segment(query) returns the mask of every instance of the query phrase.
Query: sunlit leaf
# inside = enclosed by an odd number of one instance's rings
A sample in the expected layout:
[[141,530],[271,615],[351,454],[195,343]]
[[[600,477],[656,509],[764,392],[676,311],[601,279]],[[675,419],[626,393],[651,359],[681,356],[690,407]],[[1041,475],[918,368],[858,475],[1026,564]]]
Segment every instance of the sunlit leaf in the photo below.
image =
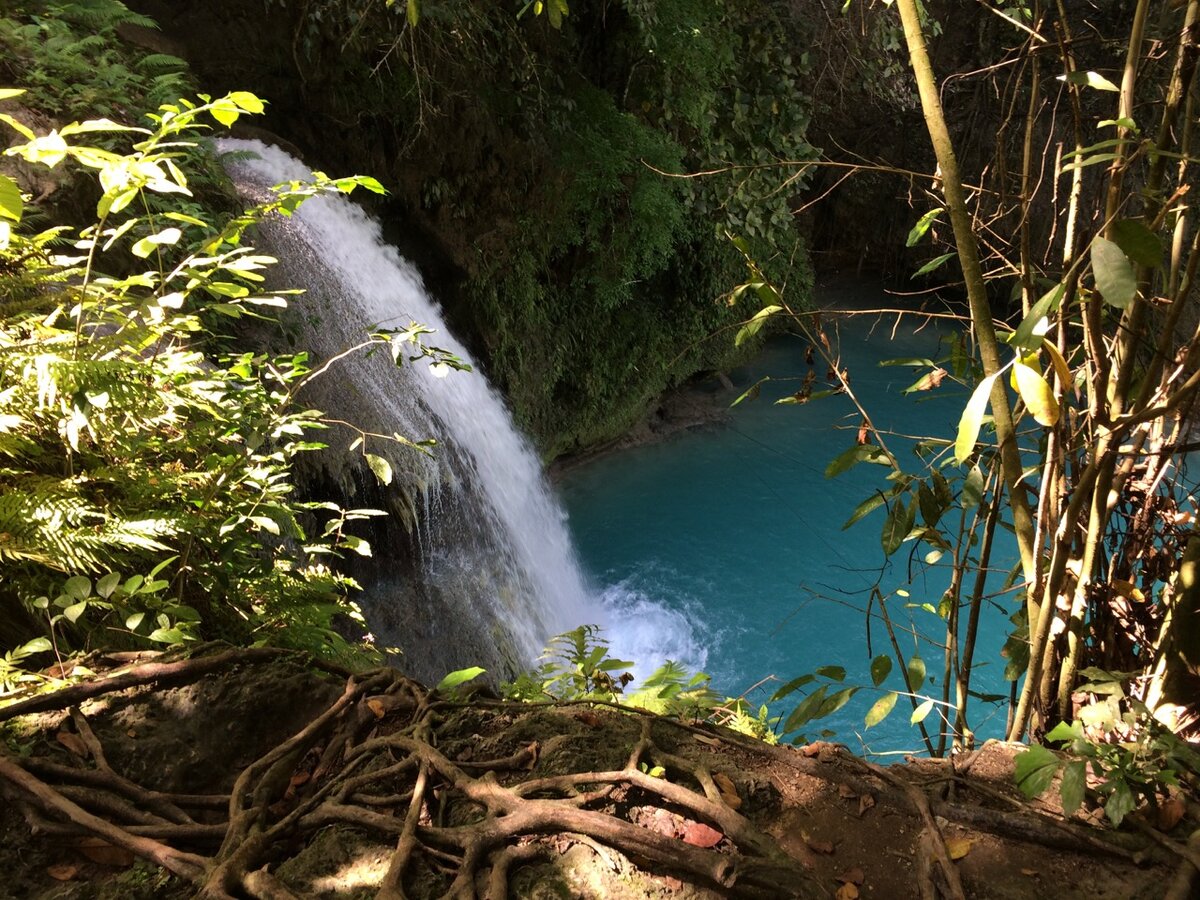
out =
[[892,711],[896,704],[898,698],[898,694],[894,692],[889,692],[875,702],[865,716],[865,724],[867,728],[877,725],[885,719]]
[[926,666],[922,658],[917,655],[913,655],[909,660],[906,667],[908,679],[908,684],[911,691],[917,691],[924,685],[926,678]]
[[911,247],[918,243],[921,239],[928,231],[936,219],[945,210],[942,208],[936,208],[924,213],[910,231],[906,240],[906,246]]
[[1035,420],[1040,424],[1048,427],[1057,424],[1059,417],[1059,406],[1049,385],[1038,371],[1020,361],[1015,361],[1013,369],[1019,394]]
[[17,183],[10,177],[0,174],[0,216],[15,222],[20,222],[23,211],[23,199]]
[[934,699],[928,699],[917,706],[913,711],[910,717],[910,724],[917,724],[923,721],[927,717],[934,707],[935,703]]
[[1018,787],[1026,797],[1033,798],[1043,793],[1049,788],[1058,769],[1060,762],[1059,757],[1046,748],[1035,745],[1015,755],[1015,776]]
[[438,684],[435,689],[440,692],[447,692],[485,673],[486,669],[476,666],[454,671],[446,675]]
[[369,467],[379,482],[384,485],[388,485],[392,482],[393,474],[391,464],[383,457],[375,454],[367,453],[365,457]]
[[997,376],[998,372],[981,380],[975,389],[960,419],[955,445],[955,460],[961,463],[973,453],[986,409],[990,392]]
[[1090,87],[1098,90],[1114,92],[1119,92],[1119,88],[1111,81],[1094,71],[1075,71],[1064,75],[1057,76],[1058,80],[1071,84]]

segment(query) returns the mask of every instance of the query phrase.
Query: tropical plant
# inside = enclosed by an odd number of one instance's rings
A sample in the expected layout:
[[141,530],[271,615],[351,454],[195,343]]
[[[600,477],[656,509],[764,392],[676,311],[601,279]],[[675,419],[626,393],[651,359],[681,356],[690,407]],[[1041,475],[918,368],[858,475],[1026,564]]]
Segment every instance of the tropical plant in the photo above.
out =
[[[354,654],[352,620],[362,621],[348,593],[354,583],[331,567],[339,553],[371,553],[352,524],[381,512],[300,499],[291,468],[296,455],[324,448],[311,434],[323,427],[319,413],[296,405],[296,392],[316,374],[303,353],[273,358],[251,351],[221,353],[211,337],[227,323],[265,316],[286,305],[286,291],[265,290],[264,271],[275,261],[243,243],[246,230],[267,214],[291,215],[303,200],[321,193],[382,188],[370,177],[331,179],[317,172],[311,182],[283,184],[269,202],[216,226],[169,203],[191,195],[186,170],[210,121],[226,126],[264,106],[252,93],[162,105],[146,129],[101,118],[69,123],[39,135],[10,114],[0,116],[23,139],[5,153],[49,170],[73,163],[95,173],[101,189],[94,224],[73,235],[65,225],[25,234],[26,201],[12,177],[0,175],[0,452],[0,565],[2,569],[0,644],[9,648],[8,671],[52,643],[57,653],[123,643],[169,645],[212,636],[296,646],[321,653]],[[364,338],[391,344],[399,359],[424,352],[419,325],[402,333]],[[95,135],[134,137],[133,148],[124,154],[79,140]],[[0,100],[21,95],[18,89],[3,89]]]

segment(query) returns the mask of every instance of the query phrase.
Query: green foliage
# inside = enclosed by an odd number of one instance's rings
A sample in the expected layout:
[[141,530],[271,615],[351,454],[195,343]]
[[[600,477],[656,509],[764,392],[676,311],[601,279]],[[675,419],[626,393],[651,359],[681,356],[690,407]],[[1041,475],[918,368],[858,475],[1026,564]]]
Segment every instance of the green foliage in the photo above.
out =
[[0,19],[0,81],[23,84],[30,92],[30,100],[37,109],[47,114],[83,117],[102,116],[128,122],[134,110],[151,109],[180,95],[185,89],[183,60],[167,54],[153,53],[122,43],[116,32],[121,24],[155,29],[154,21],[131,11],[118,0],[43,0],[27,4]]
[[[710,689],[710,675],[693,673],[674,661],[668,661],[652,673],[631,694],[624,691],[634,679],[628,671],[635,663],[610,657],[607,643],[597,625],[585,625],[554,637],[543,654],[537,668],[523,673],[514,681],[501,686],[505,697],[526,702],[553,701],[578,702],[594,701],[640,709],[689,721],[708,721],[772,743],[776,740],[773,728],[776,723],[765,705],[754,708],[743,698],[722,698]],[[464,673],[452,673],[451,678]]]
[[[40,621],[60,654],[105,644],[168,645],[214,636],[299,647],[344,657],[357,652],[342,634],[360,617],[346,594],[353,585],[327,564],[345,550],[367,555],[370,546],[351,533],[352,523],[380,513],[297,499],[291,471],[296,455],[323,447],[310,434],[323,427],[319,412],[295,407],[292,397],[312,374],[305,353],[273,358],[250,352],[208,357],[214,327],[287,305],[280,292],[263,292],[263,270],[275,261],[241,242],[246,229],[268,212],[288,216],[310,195],[379,187],[368,178],[330,179],[316,172],[312,184],[283,184],[270,202],[217,227],[162,200],[191,195],[185,170],[196,151],[195,134],[264,108],[253,94],[236,92],[220,98],[163,105],[144,129],[99,119],[72,123],[40,136],[11,116],[3,119],[26,139],[6,153],[50,170],[69,162],[94,171],[101,188],[94,223],[73,237],[61,225],[33,235],[20,228],[24,207],[12,201],[14,184],[4,175],[0,267],[23,287],[0,306],[0,603],[11,622]],[[10,638],[9,673],[44,644],[28,633]],[[136,143],[126,154],[76,141],[91,134],[131,135]],[[419,352],[419,328],[381,337],[399,353]]]
[[1079,689],[1095,698],[1080,709],[1078,721],[1059,724],[1045,735],[1045,741],[1063,744],[1063,756],[1040,746],[1032,746],[1017,755],[1015,773],[1017,785],[1028,798],[1048,791],[1061,770],[1059,788],[1064,814],[1071,817],[1084,803],[1089,789],[1113,826],[1119,826],[1126,816],[1142,804],[1156,805],[1169,791],[1180,787],[1182,778],[1194,779],[1200,775],[1200,753],[1156,721],[1142,702],[1126,694],[1125,687],[1130,673],[1113,673],[1091,668],[1079,673],[1084,680]]

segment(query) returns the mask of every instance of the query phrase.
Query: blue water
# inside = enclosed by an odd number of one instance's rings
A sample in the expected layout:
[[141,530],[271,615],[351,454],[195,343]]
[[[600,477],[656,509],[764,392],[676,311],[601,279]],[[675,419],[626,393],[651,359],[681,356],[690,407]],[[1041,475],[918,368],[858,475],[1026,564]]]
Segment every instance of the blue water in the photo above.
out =
[[[840,529],[857,504],[887,483],[883,466],[864,463],[831,480],[823,474],[828,462],[855,442],[861,417],[846,396],[833,396],[801,405],[777,405],[773,402],[796,391],[806,371],[806,340],[791,336],[773,339],[753,365],[731,374],[739,393],[766,375],[759,398],[734,407],[730,424],[691,432],[663,443],[619,451],[576,468],[559,485],[585,572],[604,599],[613,654],[638,662],[642,676],[669,658],[710,674],[718,692],[736,697],[772,675],[779,680],[754,689],[748,699],[764,703],[781,683],[822,666],[844,666],[847,684],[871,685],[870,656],[892,652],[882,621],[873,619],[868,653],[866,608],[870,586],[878,583],[885,594],[905,589],[910,596],[893,596],[887,604],[905,657],[918,650],[933,677],[925,691],[940,698],[945,624],[920,604],[938,605],[949,578],[944,569],[920,564],[929,546],[907,543],[887,562],[879,540],[886,512],[880,508],[847,530]],[[895,315],[846,318],[836,326],[843,368],[850,369],[850,385],[879,428],[911,435],[952,436],[968,392],[948,379],[936,391],[902,394],[925,370],[877,365],[884,358],[945,356],[951,330],[913,320],[896,325]],[[811,739],[827,728],[855,749],[875,753],[919,751],[922,743],[903,696],[887,720],[867,730],[863,717],[881,693],[867,687],[837,713],[803,729]],[[1007,694],[1000,649],[1013,600],[1006,595],[986,611],[971,689]],[[896,301],[874,288],[822,299],[843,306],[892,307]],[[969,722],[980,737],[999,735],[1004,711],[976,705]],[[910,473],[921,471],[909,439],[890,436],[888,446]],[[803,695],[797,692],[771,709],[786,714]],[[817,389],[824,387],[825,365],[817,358]],[[899,672],[894,670],[884,687],[902,688]],[[925,722],[935,735],[940,723],[933,713]],[[989,590],[1001,585],[998,574],[989,581]],[[957,522],[957,507],[943,520]]]

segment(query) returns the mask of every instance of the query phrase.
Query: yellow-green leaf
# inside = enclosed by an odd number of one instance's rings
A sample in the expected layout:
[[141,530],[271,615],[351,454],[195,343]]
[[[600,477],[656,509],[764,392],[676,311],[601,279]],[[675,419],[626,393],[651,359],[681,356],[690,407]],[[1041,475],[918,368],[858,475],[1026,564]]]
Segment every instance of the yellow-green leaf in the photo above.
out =
[[6,218],[14,222],[20,222],[23,210],[23,199],[17,183],[11,178],[0,174],[0,217]]
[[982,423],[992,386],[999,372],[980,381],[967,404],[959,423],[955,446],[955,458],[957,462],[963,462],[972,454]]
[[898,694],[892,692],[885,695],[875,702],[868,712],[865,718],[865,724],[867,728],[873,727],[883,721],[892,711],[897,701]]
[[1049,385],[1039,372],[1019,360],[1014,365],[1014,375],[1018,392],[1036,421],[1045,426],[1054,426],[1059,418],[1059,406]]
[[419,0],[407,0],[406,11],[406,18],[410,27],[415,28],[419,21],[420,12],[419,5]]
[[365,456],[369,467],[381,484],[386,485],[391,483],[393,475],[392,468],[389,462],[383,457],[373,454],[367,453]]
[[1096,286],[1106,302],[1119,309],[1124,309],[1130,305],[1137,293],[1137,284],[1133,268],[1125,254],[1117,244],[1097,236],[1091,246],[1091,260]]
[[910,724],[917,724],[923,721],[929,714],[932,710],[934,705],[935,700],[929,699],[917,706],[910,717]]

